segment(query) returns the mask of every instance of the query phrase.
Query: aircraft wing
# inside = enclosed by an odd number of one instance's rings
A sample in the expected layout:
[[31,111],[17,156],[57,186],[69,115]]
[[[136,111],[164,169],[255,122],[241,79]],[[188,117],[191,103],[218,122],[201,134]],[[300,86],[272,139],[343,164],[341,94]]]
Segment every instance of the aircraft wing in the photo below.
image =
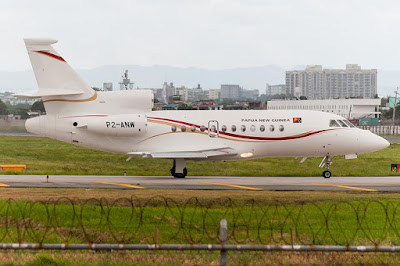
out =
[[236,151],[228,147],[212,149],[205,150],[189,151],[184,151],[162,152],[130,152],[126,154],[129,155],[128,160],[135,156],[139,156],[145,158],[154,158],[177,159],[203,159],[215,157],[230,156],[237,155]]

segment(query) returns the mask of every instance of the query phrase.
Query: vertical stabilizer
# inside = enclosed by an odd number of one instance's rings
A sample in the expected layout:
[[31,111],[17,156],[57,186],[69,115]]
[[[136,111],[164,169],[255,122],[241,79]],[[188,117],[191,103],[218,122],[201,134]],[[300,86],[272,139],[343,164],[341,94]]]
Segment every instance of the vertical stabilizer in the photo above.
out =
[[25,43],[36,79],[38,84],[39,90],[35,95],[43,98],[43,100],[52,100],[55,96],[62,97],[62,99],[76,99],[76,100],[88,98],[93,96],[95,92],[70,66],[53,48],[51,45],[57,43],[57,40],[51,39],[24,39]]

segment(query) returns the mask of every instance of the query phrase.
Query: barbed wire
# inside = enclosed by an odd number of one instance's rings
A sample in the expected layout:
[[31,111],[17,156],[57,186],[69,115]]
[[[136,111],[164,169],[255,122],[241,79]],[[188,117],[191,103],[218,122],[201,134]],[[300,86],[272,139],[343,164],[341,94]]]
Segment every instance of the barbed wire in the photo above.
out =
[[86,200],[67,198],[51,199],[47,201],[17,201],[13,199],[0,202],[0,242],[27,243],[94,243],[151,244],[197,244],[220,243],[220,222],[222,218],[228,220],[228,244],[258,244],[313,245],[400,245],[400,201],[368,201],[308,202],[289,204],[284,202],[236,201],[230,198],[221,198],[214,200],[208,200],[193,198],[179,202],[166,197],[154,197],[149,199],[123,198],[110,201],[103,198]]

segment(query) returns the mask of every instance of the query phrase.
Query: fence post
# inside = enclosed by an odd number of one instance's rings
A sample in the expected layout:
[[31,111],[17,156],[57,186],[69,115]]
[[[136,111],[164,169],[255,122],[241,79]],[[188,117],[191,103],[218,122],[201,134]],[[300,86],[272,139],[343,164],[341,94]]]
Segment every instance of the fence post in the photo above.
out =
[[220,239],[222,247],[220,254],[221,256],[220,261],[220,265],[222,266],[226,266],[227,264],[227,251],[224,246],[225,245],[227,244],[227,221],[226,219],[222,219],[220,222]]

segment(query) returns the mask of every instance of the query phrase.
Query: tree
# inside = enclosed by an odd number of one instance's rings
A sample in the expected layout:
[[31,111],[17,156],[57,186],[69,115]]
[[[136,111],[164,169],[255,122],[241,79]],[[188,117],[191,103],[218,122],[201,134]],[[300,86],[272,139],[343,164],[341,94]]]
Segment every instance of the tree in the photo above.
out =
[[9,113],[9,111],[6,104],[4,103],[2,103],[4,102],[0,100],[0,115],[8,115]]
[[39,100],[35,102],[31,107],[31,111],[36,111],[40,113],[44,113],[45,111],[44,105],[42,101],[43,100]]

